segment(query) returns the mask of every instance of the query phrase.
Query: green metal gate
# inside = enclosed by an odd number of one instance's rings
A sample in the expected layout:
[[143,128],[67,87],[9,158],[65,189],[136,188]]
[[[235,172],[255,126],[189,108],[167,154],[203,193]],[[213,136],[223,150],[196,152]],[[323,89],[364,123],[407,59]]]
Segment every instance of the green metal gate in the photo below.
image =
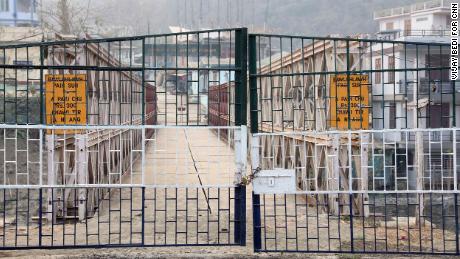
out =
[[450,45],[442,42],[414,42],[350,38],[308,37],[281,35],[251,34],[249,38],[249,65],[252,168],[254,181],[253,204],[254,250],[262,252],[402,253],[459,254],[458,190],[457,139],[458,82],[449,80],[449,61]]
[[3,220],[0,236],[0,249],[124,246],[246,245],[246,188],[240,184],[240,179],[245,172],[246,160],[241,155],[246,149],[246,132],[247,30],[243,28],[101,39],[60,39],[54,42],[31,43],[0,46],[0,158],[0,216]]

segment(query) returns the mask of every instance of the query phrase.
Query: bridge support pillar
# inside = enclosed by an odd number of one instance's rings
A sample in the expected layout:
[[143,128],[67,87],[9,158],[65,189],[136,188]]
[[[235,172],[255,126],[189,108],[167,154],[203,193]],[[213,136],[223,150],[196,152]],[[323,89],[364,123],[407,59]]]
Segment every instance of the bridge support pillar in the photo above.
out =
[[[88,167],[87,163],[88,159],[87,140],[86,135],[82,134],[77,134],[79,135],[75,135],[76,156],[77,162],[77,184],[88,184]],[[86,188],[78,188],[78,217],[80,221],[84,220],[86,218],[87,190]]]
[[[48,154],[47,155],[47,185],[51,186],[56,184],[56,174],[57,168],[54,162],[56,158],[55,155],[55,143],[53,134],[46,134],[46,145]],[[56,213],[57,209],[54,205],[56,197],[56,191],[52,188],[48,188],[47,193],[47,203],[46,218],[48,223],[54,223],[56,219]]]

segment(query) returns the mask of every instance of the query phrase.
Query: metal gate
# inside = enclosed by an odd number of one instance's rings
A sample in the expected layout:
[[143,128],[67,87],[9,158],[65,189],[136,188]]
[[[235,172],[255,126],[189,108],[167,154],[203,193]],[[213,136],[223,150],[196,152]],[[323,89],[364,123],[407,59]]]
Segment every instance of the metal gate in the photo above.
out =
[[121,246],[246,245],[246,188],[240,184],[246,168],[247,133],[246,129],[247,29],[226,29],[121,38],[76,40],[63,38],[55,42],[31,43],[0,47],[0,174],[0,249]]
[[[62,39],[56,42],[31,43],[0,47],[0,182],[0,249],[121,246],[246,245],[246,188],[243,184],[253,181],[254,251],[322,252],[415,253],[459,254],[459,209],[457,161],[457,82],[447,80],[449,68],[446,62],[449,44],[342,38],[297,37],[274,35],[250,34],[243,28],[107,39]],[[251,137],[248,141],[246,127],[247,63],[249,65]],[[252,174],[246,175],[247,142],[251,150]]]
[[449,55],[450,45],[441,43],[407,42],[346,38],[298,37],[256,34],[249,36],[249,61],[252,175],[254,191],[253,195],[254,251],[307,252],[414,253],[459,254],[458,144],[459,131],[456,126],[458,106],[458,83],[449,79]]

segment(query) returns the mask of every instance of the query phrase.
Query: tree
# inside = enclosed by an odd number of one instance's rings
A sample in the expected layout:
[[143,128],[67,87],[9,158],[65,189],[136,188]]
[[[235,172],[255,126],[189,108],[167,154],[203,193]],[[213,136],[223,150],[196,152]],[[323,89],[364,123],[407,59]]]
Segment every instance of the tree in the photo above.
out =
[[83,33],[88,33],[90,28],[94,25],[100,25],[101,22],[97,14],[97,8],[91,8],[91,0],[78,1],[64,0],[46,0],[39,3],[39,12],[42,24],[43,24],[44,28],[49,29],[57,33],[79,35]]

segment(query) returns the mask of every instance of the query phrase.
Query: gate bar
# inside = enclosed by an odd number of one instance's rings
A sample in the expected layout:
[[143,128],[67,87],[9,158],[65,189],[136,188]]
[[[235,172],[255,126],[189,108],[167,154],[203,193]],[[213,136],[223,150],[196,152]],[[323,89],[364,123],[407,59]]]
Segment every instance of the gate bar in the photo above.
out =
[[[235,68],[239,68],[235,72],[235,126],[247,125],[247,47],[248,33],[247,28],[243,28],[235,30]],[[234,198],[235,218],[234,241],[242,246],[246,246],[246,186],[239,185],[234,189],[235,200]]]

